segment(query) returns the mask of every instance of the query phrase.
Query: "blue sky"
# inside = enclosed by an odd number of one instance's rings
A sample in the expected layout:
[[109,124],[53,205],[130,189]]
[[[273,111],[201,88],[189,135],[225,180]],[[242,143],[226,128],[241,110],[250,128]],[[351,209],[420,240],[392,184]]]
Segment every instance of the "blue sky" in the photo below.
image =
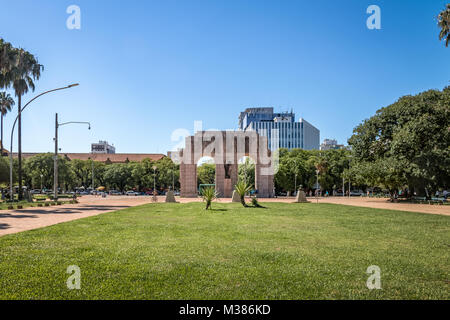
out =
[[[372,1],[357,0],[327,1],[195,0],[161,1],[21,0],[9,1],[1,0],[0,23],[0,37],[35,54],[45,67],[35,93],[76,82],[80,83],[79,87],[45,96],[33,103],[23,115],[23,152],[53,151],[54,115],[58,111],[61,121],[92,121],[92,131],[82,126],[67,126],[60,129],[60,146],[63,152],[90,152],[90,143],[102,139],[115,144],[117,152],[165,153],[178,143],[170,140],[173,130],[184,128],[192,132],[195,119],[203,121],[203,128],[236,129],[239,112],[248,107],[272,106],[277,110],[292,110],[321,130],[321,138],[336,138],[342,143],[350,137],[354,127],[377,110],[394,102],[402,95],[413,94],[433,88],[440,89],[450,84],[449,48],[438,40],[437,15],[448,0],[423,1],[411,0]],[[366,8],[374,3],[381,8],[381,30],[369,30],[366,26]],[[66,8],[73,3],[81,8],[81,30],[66,29]],[[13,118],[11,114],[6,117],[5,139],[9,141],[10,123]],[[34,96],[30,92],[23,101]]]

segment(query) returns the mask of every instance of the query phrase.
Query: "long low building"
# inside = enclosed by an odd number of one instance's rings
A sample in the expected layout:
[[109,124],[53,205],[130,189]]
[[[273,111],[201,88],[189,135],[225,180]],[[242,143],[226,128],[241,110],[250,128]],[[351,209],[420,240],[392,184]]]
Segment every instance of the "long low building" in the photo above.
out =
[[[153,161],[157,161],[167,156],[163,154],[143,154],[121,153],[110,154],[90,153],[60,153],[59,156],[65,157],[70,160],[78,159],[81,160],[92,160],[101,162],[109,164],[116,163],[139,162],[145,159],[149,159]],[[32,157],[42,153],[22,153],[22,158],[24,159]],[[16,158],[17,157],[17,153],[13,153],[13,157]]]

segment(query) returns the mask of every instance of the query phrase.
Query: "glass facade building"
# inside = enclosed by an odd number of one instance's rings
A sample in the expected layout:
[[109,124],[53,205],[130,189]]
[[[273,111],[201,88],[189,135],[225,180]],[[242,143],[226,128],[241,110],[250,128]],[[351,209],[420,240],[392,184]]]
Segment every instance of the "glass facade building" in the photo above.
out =
[[319,149],[320,143],[320,131],[304,119],[300,118],[298,122],[295,122],[295,115],[293,112],[279,113],[274,113],[272,108],[250,108],[240,113],[239,120],[239,129],[244,131],[248,130],[252,130],[263,136],[267,136],[270,150],[276,150],[279,148],[285,148],[289,149],[299,148],[307,150]]

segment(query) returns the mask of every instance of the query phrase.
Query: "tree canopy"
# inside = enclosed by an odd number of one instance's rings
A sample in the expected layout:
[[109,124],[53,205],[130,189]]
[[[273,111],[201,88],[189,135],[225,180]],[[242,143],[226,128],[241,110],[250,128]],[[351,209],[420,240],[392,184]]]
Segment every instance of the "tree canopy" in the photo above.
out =
[[424,193],[425,188],[434,190],[440,187],[449,187],[450,180],[450,86],[441,91],[437,90],[430,90],[414,96],[406,96],[389,106],[378,110],[376,114],[355,128],[353,136],[349,140],[349,144],[352,148],[355,165],[363,175],[373,183],[379,183],[390,189],[394,189],[400,186],[408,186],[420,193]]

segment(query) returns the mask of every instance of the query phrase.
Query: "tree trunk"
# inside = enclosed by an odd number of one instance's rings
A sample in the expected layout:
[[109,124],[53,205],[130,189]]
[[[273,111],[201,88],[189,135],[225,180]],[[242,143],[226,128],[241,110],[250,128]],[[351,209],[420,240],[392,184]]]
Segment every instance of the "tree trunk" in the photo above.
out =
[[19,93],[18,98],[18,186],[19,184],[18,197],[19,201],[23,199],[22,180],[22,153],[21,132],[21,96]]
[[1,127],[0,132],[1,130],[0,144],[1,144],[0,146],[1,154],[0,156],[3,156],[4,152],[3,143],[3,114],[0,115],[1,119]]
[[245,208],[247,206],[245,202],[245,193],[244,196],[239,197],[241,198],[240,201],[241,199],[241,203]]

